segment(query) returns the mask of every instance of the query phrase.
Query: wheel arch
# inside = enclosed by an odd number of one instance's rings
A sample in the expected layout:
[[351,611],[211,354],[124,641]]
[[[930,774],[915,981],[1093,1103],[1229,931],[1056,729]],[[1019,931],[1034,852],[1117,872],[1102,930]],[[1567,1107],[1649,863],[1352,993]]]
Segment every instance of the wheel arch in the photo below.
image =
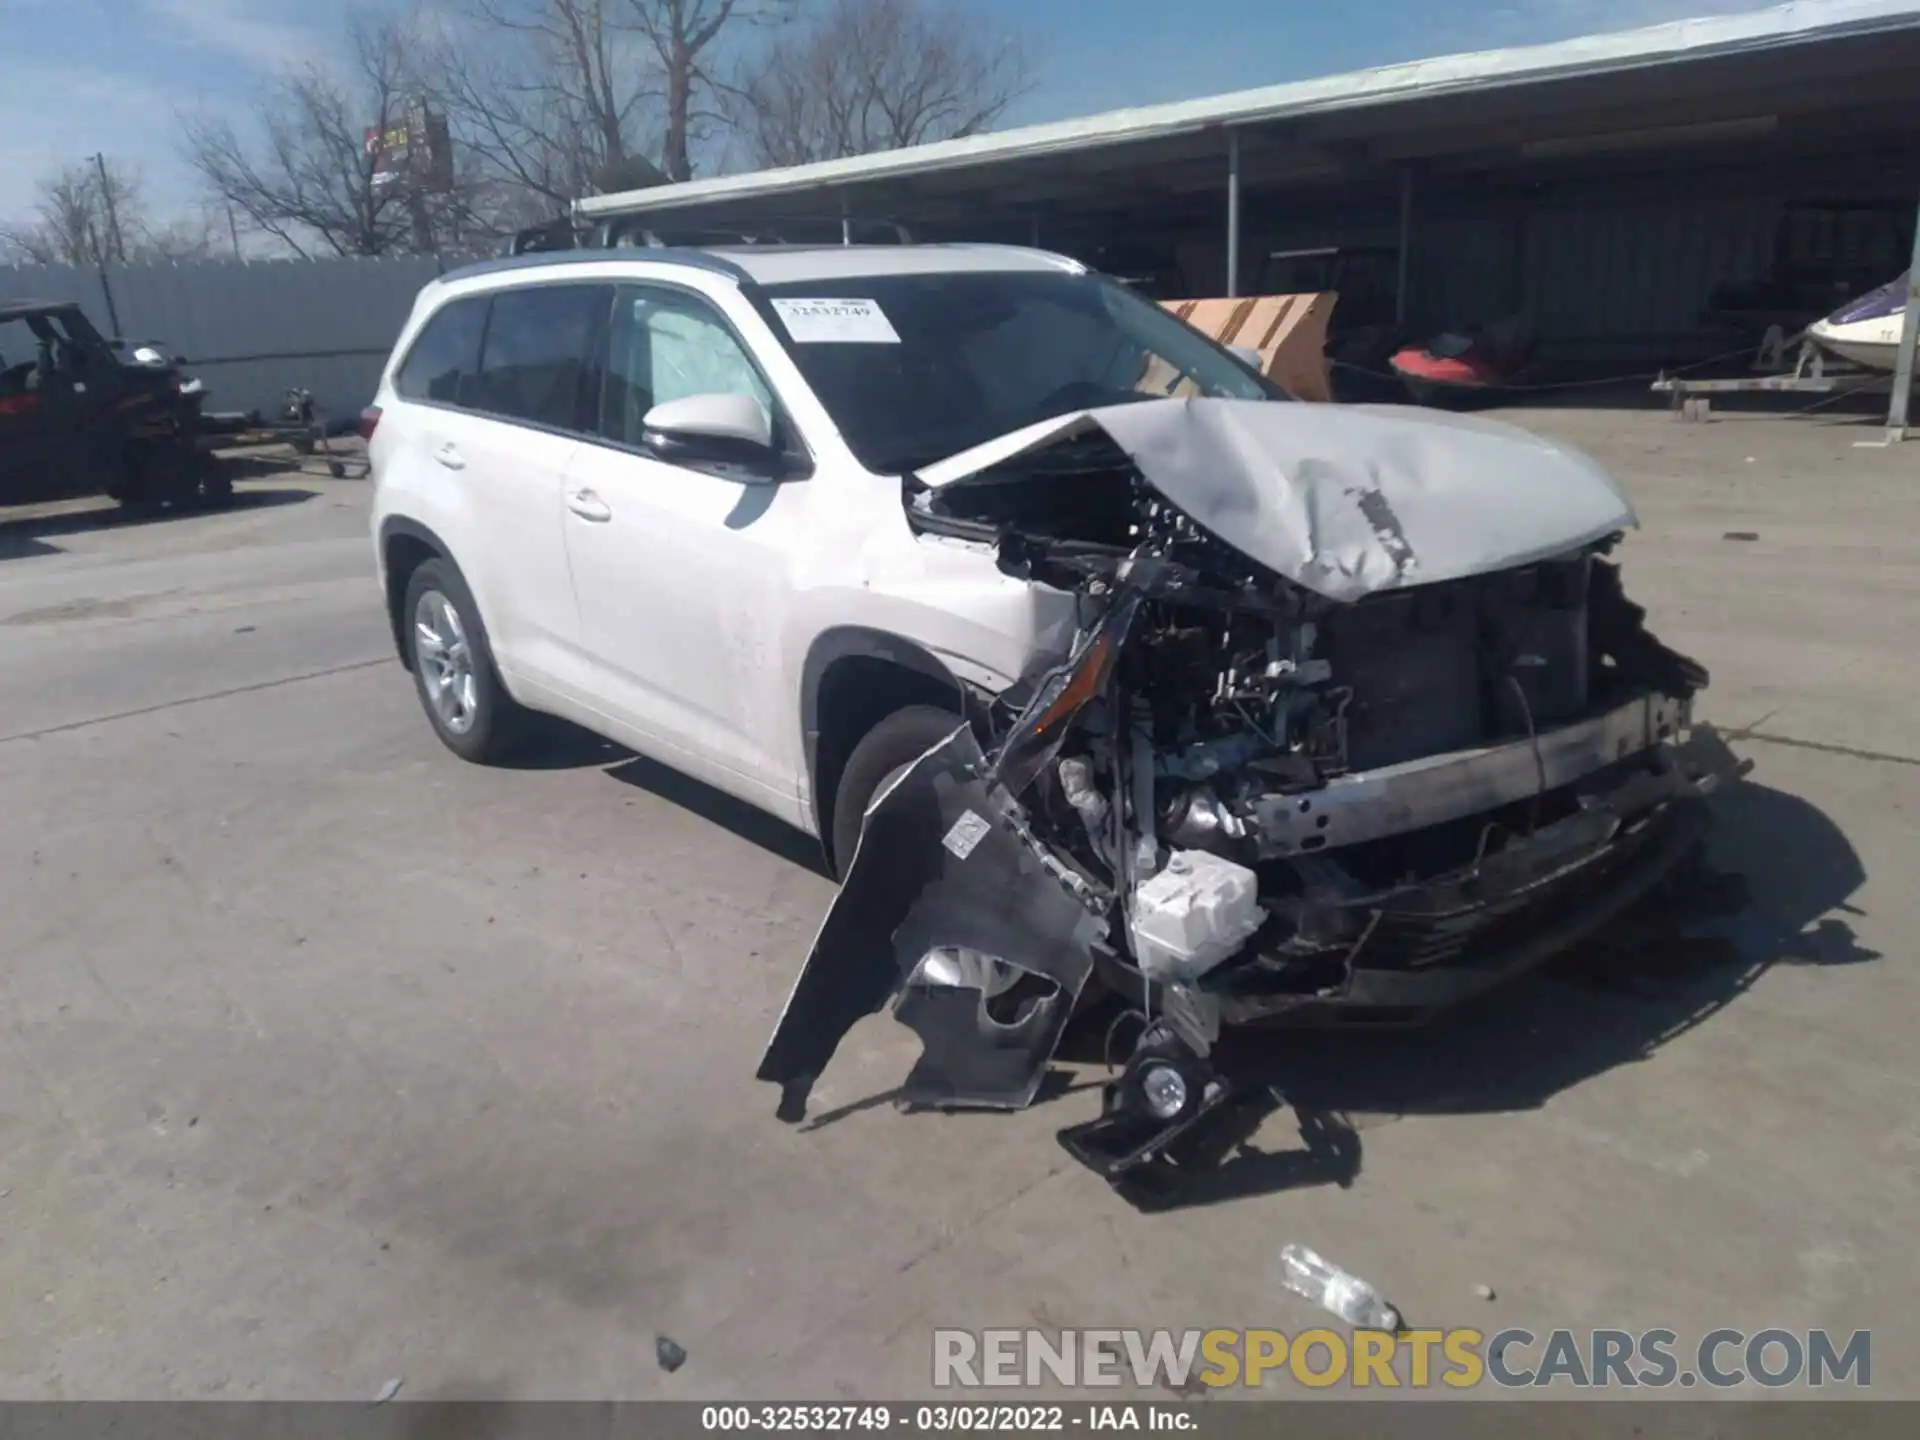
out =
[[802,741],[815,827],[823,846],[830,850],[836,793],[847,760],[863,736],[888,715],[915,704],[928,704],[951,710],[958,718],[971,715],[970,692],[938,656],[921,644],[891,633],[865,627],[841,626],[822,632],[811,644],[803,666],[801,692]]
[[381,523],[379,545],[387,610],[396,650],[403,666],[411,669],[410,649],[406,642],[405,621],[401,613],[409,581],[418,566],[430,559],[440,558],[453,563],[449,547],[428,526],[403,516],[390,516]]

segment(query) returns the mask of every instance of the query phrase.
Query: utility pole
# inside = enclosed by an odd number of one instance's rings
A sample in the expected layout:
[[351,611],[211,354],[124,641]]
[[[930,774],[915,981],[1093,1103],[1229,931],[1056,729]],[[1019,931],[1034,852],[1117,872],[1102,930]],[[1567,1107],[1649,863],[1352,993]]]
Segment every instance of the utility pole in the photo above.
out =
[[228,203],[226,207],[226,214],[229,224],[229,231],[233,257],[237,260],[240,256],[240,249],[237,232],[237,226],[232,204]]
[[106,258],[96,230],[90,219],[87,225],[88,240],[97,262],[97,272],[109,319],[112,338],[121,338],[121,331],[119,318],[107,271]]
[[109,231],[117,259],[123,266],[127,263],[124,242],[118,219],[113,189],[102,152],[97,152],[94,158],[100,179],[102,197]]

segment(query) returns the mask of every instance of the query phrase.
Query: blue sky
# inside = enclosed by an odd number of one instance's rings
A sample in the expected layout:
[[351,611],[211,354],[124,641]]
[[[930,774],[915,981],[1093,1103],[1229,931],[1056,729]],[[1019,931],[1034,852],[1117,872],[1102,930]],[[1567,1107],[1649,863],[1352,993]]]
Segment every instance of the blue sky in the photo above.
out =
[[[1009,122],[1055,119],[1129,105],[1194,96],[1452,52],[1534,43],[1691,16],[1763,8],[1761,0],[963,0],[1022,28],[1038,45],[1040,84]],[[0,218],[22,214],[31,202],[34,177],[99,150],[139,167],[158,210],[184,209],[195,197],[193,182],[178,159],[179,114],[200,109],[242,115],[251,93],[273,68],[333,51],[349,6],[327,0],[0,0]]]

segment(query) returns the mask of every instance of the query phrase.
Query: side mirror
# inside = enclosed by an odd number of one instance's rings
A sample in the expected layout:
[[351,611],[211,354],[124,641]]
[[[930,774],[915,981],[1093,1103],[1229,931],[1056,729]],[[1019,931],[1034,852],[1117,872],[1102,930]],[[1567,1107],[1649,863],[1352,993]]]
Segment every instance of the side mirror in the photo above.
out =
[[726,393],[688,395],[656,406],[647,412],[642,422],[645,444],[666,460],[736,463],[773,477],[778,465],[770,416],[760,403],[749,396]]
[[1238,345],[1231,345],[1226,347],[1239,361],[1257,374],[1263,372],[1263,360],[1260,352],[1257,348]]

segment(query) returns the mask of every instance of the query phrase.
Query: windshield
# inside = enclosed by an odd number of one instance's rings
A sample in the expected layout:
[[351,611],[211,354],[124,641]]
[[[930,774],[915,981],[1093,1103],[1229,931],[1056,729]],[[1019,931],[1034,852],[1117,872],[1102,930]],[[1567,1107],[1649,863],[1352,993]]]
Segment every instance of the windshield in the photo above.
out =
[[759,289],[756,302],[864,466],[884,474],[913,469],[1040,420],[1088,408],[1166,397],[1286,398],[1231,355],[1158,307],[1099,277],[1058,271],[897,275],[791,283]]

